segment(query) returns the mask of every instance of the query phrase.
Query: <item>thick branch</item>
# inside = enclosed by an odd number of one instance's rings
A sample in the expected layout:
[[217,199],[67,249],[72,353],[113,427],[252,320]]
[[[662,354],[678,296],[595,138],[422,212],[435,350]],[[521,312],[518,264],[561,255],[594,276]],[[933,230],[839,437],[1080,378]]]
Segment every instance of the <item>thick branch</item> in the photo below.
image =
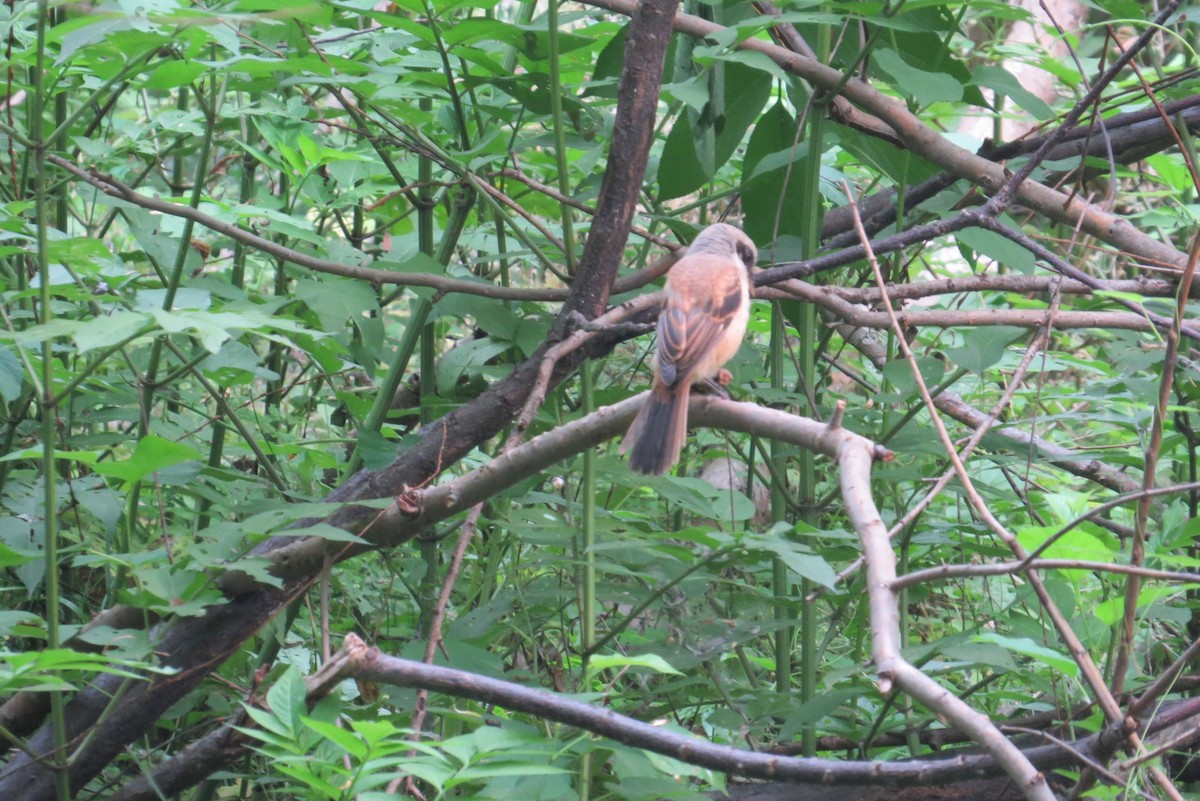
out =
[[555,341],[565,335],[567,314],[577,312],[590,319],[604,312],[623,253],[639,194],[629,189],[641,187],[654,133],[652,123],[656,115],[665,54],[671,37],[672,22],[679,0],[643,0],[631,14],[633,22],[628,31],[625,48],[625,62],[619,84],[620,103],[615,114],[612,140],[594,220],[590,229],[588,244],[580,263],[580,278],[575,284],[552,334]]

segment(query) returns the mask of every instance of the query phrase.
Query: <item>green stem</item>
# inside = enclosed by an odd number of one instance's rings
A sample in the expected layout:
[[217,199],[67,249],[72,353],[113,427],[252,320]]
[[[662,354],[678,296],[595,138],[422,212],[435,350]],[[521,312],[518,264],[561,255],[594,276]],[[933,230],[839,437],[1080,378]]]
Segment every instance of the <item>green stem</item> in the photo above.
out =
[[[410,327],[420,330],[419,379],[419,404],[421,425],[427,425],[433,418],[432,406],[436,397],[435,324],[427,320],[432,305],[430,301],[424,299],[419,301],[420,323],[414,318],[410,323]],[[417,220],[419,252],[428,255],[434,255],[434,192],[431,184],[433,176],[433,160],[422,154],[418,163]],[[428,98],[421,98],[420,108],[426,112],[432,109],[432,101]],[[452,85],[453,79],[447,68],[446,78]]]
[[435,12],[430,2],[426,0],[425,7],[428,25],[433,37],[435,47],[442,63],[443,73],[459,130],[460,147],[462,151],[468,151],[470,147],[470,141],[462,101],[457,89],[454,73],[450,63],[448,53],[441,35]]
[[[581,592],[580,604],[582,660],[582,676],[590,676],[589,663],[596,637],[595,626],[597,615],[595,546],[596,526],[596,459],[595,448],[588,448],[583,455],[583,472],[581,480],[582,506],[582,518],[580,522]],[[590,801],[592,766],[591,752],[587,750],[580,759],[578,788],[580,801]],[[581,392],[584,416],[590,414],[595,410],[594,383],[590,365],[585,365],[581,371]],[[584,688],[584,692],[592,690],[589,686]]]
[[[55,354],[52,340],[45,339],[41,348],[41,377],[43,400],[41,406],[44,560],[47,649],[53,650],[61,646],[60,614],[61,610],[61,592],[58,568],[57,466],[56,461],[57,407],[53,400]],[[43,136],[44,117],[46,105],[46,29],[51,17],[48,0],[39,0],[36,27],[36,51],[31,102],[31,139],[34,144],[34,198],[36,258],[40,284],[39,300],[40,312],[39,322],[44,325],[52,321],[53,313],[47,227],[50,218],[48,209],[46,152],[49,143]],[[67,738],[64,696],[61,690],[53,688],[50,692],[52,733],[54,744],[53,763],[58,801],[69,801],[71,794],[66,759]]]
[[586,659],[597,653],[635,621],[651,606],[689,576],[714,561],[726,556],[734,547],[715,549],[692,565],[682,571],[679,575],[665,583],[656,585],[654,591],[635,607],[618,623],[611,628],[588,649],[582,652],[581,656]]
[[101,349],[88,365],[81,369],[55,394],[47,399],[46,403],[53,406],[57,406],[94,373],[107,361],[108,357],[121,350],[131,342],[156,330],[156,325],[151,323],[140,329],[135,333],[106,348]]
[[[223,456],[223,451],[229,428],[222,409],[218,408],[213,417],[213,426],[208,455],[206,463],[211,470],[220,466]],[[242,167],[239,188],[239,201],[243,204],[251,204],[256,192],[255,172],[259,161],[248,154],[239,160]],[[239,289],[244,289],[246,264],[248,250],[245,243],[235,241],[230,279],[231,285]],[[201,531],[209,526],[212,499],[204,494],[198,502],[194,531]],[[241,119],[241,130],[243,141],[249,141],[250,129],[244,115]]]
[[[417,346],[420,334],[433,304],[431,300],[416,300],[411,318],[397,350],[397,354],[384,377],[372,407],[360,429],[366,431],[377,432],[381,429],[400,381]],[[442,241],[435,258],[442,264],[448,263],[468,218],[473,199],[470,193],[462,193],[456,196],[451,216],[443,233]],[[357,446],[347,465],[346,475],[350,475],[361,466],[362,456]]]
[[[809,406],[809,413],[816,417],[820,412],[816,397],[818,383],[817,355],[822,333],[814,304],[803,304],[800,311],[799,342],[799,382]],[[808,703],[815,697],[817,688],[817,667],[819,635],[816,604],[802,604],[800,619],[801,639],[801,703]],[[802,176],[806,207],[816,210],[821,208],[820,175],[823,134],[826,116],[822,113],[808,114],[808,156]],[[812,450],[799,449],[798,469],[800,478],[798,498],[802,519],[812,527],[817,526],[816,501],[817,474]],[[805,216],[802,243],[804,258],[813,258],[820,238],[821,214],[814,212]],[[802,729],[802,747],[804,756],[814,756],[816,751],[816,727],[807,722]],[[800,587],[801,598],[808,596],[813,588],[810,581],[803,580]],[[822,41],[827,35],[828,31],[822,31]]]
[[81,115],[89,111],[99,104],[99,98],[112,87],[125,80],[128,76],[141,69],[155,54],[159,52],[159,48],[155,47],[126,63],[119,71],[96,88],[89,96],[78,103],[75,112],[64,115],[57,123],[55,129],[47,139],[47,146],[55,146],[60,138],[64,136]]
[[[792,652],[794,633],[791,617],[788,570],[782,558],[776,557],[772,561],[772,610],[777,626],[774,643],[775,673],[776,691],[784,698],[791,692]],[[771,465],[770,476],[771,518],[776,523],[784,521],[787,513],[786,460],[786,447],[776,439],[770,442]],[[784,388],[785,342],[786,333],[783,308],[777,301],[773,306],[769,350],[771,388],[780,392]]]
[[[563,196],[571,196],[570,165],[567,155],[566,137],[562,103],[562,88],[559,67],[559,51],[558,0],[550,0],[547,14],[551,111],[554,131],[558,189]],[[563,243],[565,248],[564,256],[567,274],[573,276],[575,272],[575,263],[573,247],[573,220],[571,207],[564,203],[560,205]]]
[[[197,177],[188,204],[193,208],[198,208],[203,195],[204,183],[202,177],[206,175],[216,126],[215,109],[209,108],[201,98],[200,103],[205,112],[206,128],[202,139],[195,173]],[[172,270],[165,287],[165,295],[162,307],[165,312],[170,312],[181,281],[188,255],[191,251],[191,241],[194,222],[186,218],[180,237]],[[157,377],[162,355],[164,339],[158,339],[153,346],[143,383],[141,425],[140,433],[143,437],[148,432],[149,416],[157,385]],[[187,107],[186,93],[181,95],[180,106]]]

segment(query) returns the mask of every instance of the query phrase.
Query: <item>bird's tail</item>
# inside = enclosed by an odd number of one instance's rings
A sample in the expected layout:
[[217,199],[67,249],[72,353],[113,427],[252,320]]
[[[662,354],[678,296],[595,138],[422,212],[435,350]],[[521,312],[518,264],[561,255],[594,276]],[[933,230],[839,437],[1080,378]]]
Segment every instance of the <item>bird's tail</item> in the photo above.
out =
[[656,382],[648,398],[630,427],[620,447],[620,453],[630,452],[629,465],[634,472],[657,475],[667,472],[677,461],[686,437],[688,400],[690,387],[684,381],[681,386],[670,388]]

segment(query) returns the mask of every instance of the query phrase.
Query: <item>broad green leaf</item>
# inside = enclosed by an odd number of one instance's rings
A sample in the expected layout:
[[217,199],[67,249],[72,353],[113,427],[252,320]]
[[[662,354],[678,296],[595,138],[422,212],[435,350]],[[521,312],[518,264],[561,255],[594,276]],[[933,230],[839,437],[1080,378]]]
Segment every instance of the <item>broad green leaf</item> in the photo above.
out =
[[[44,629],[45,624],[42,618],[30,612],[10,610],[0,610],[0,636],[10,637],[14,628],[22,626]],[[9,550],[0,544],[0,563],[7,567],[9,564],[3,552]]]
[[[1080,527],[1075,527],[1057,539],[1042,553],[1040,558],[1078,560],[1107,563],[1113,561],[1116,555],[1112,547],[1099,538]],[[1028,526],[1018,529],[1017,539],[1025,550],[1031,552],[1041,547],[1059,528],[1051,526]]]
[[303,678],[296,666],[290,665],[268,690],[266,696],[268,706],[288,732],[297,733],[302,724],[302,718],[306,711],[307,689]]
[[1001,65],[976,65],[972,71],[972,78],[976,84],[989,88],[998,94],[1008,97],[1037,120],[1046,120],[1053,116],[1053,111],[1043,100],[1024,88],[1016,77]]
[[[171,310],[209,310],[212,306],[212,293],[207,290],[200,288],[184,286],[178,288],[171,298]],[[138,293],[135,304],[136,308],[142,311],[150,312],[163,309],[167,301],[167,291],[163,289],[144,289]]]
[[1008,239],[992,231],[975,228],[967,228],[956,233],[955,237],[961,247],[966,247],[1016,270],[1024,274],[1031,274],[1035,267],[1035,259],[1030,252]]
[[120,478],[130,484],[139,481],[157,471],[187,461],[201,458],[201,453],[188,445],[171,441],[152,434],[140,439],[135,447],[133,454],[126,459],[95,464],[96,473]]
[[[20,551],[14,550],[4,543],[0,541],[0,568],[16,567],[37,559],[41,558],[41,553],[32,549]],[[0,518],[0,522],[8,523]]]
[[174,309],[170,311],[156,309],[150,313],[162,329],[169,333],[187,333],[197,338],[209,353],[216,353],[226,341],[246,331],[255,330],[264,333],[270,330],[295,331],[301,327],[296,322],[273,316],[256,309],[242,309],[219,312]]
[[982,642],[977,641],[954,643],[938,649],[939,653],[946,658],[994,668],[1002,671],[1017,670],[1018,666],[1013,658],[1010,650],[992,642]]
[[772,77],[754,58],[754,66],[747,65],[738,55],[723,56],[711,69],[680,84],[688,105],[677,119],[665,143],[657,174],[661,197],[668,199],[689,194],[712,179],[718,169],[725,165],[770,96]]
[[19,331],[0,329],[0,340],[5,340],[20,344],[31,345],[66,336],[72,336],[80,325],[76,321],[59,318],[55,318],[49,322],[31,326]]
[[744,542],[747,548],[765,552],[781,559],[792,572],[799,576],[831,589],[836,585],[836,572],[823,557],[810,551],[807,546],[791,542],[776,534],[767,533],[748,536]]
[[[101,456],[100,452],[82,451],[71,451],[56,449],[54,453],[57,460],[73,462],[89,465],[95,464]],[[43,448],[36,446],[13,451],[0,457],[0,462],[35,459],[42,458],[44,454]]]
[[975,636],[974,641],[982,643],[993,643],[1013,653],[1028,657],[1070,677],[1076,677],[1079,673],[1078,665],[1067,656],[1037,643],[1030,639],[1017,637],[1009,637],[993,632],[985,632]]
[[[910,365],[906,359],[894,359],[885,364],[882,370],[883,374],[896,390],[904,396],[912,396],[920,391]],[[945,374],[945,360],[928,356],[918,356],[916,362],[921,378],[927,388],[931,390],[941,382]]]
[[668,92],[678,100],[686,104],[689,108],[698,113],[702,112],[709,99],[707,83],[702,76],[692,76],[685,81],[663,86],[663,90]]
[[150,636],[145,630],[135,629],[116,629],[109,626],[99,625],[80,632],[78,636],[79,640],[101,648],[106,652],[128,660],[142,660],[151,657],[153,648]]
[[117,311],[111,315],[99,316],[81,323],[73,334],[73,339],[79,352],[84,353],[97,349],[102,349],[151,332],[155,327],[149,315],[140,312],[130,311]]
[[24,371],[20,359],[9,347],[0,347],[0,399],[9,404],[20,396],[24,380]]
[[1029,330],[1012,326],[983,326],[975,328],[964,328],[961,333],[962,345],[947,349],[946,355],[962,367],[979,374],[1000,361],[1009,345],[1028,336]]
[[331,541],[341,542],[366,543],[364,539],[343,529],[324,523],[320,523],[310,526],[288,530],[287,534],[297,536],[314,537]]
[[156,68],[153,72],[143,83],[144,87],[150,89],[170,89],[189,84],[203,74],[206,68],[203,64],[196,62],[168,61]]
[[[821,214],[821,210],[811,208],[806,201],[802,176],[810,156],[807,146],[797,149],[795,123],[785,103],[779,102],[769,108],[757,121],[749,138],[743,163],[743,174],[757,177],[744,178],[741,187],[741,200],[744,213],[743,228],[752,240],[764,247],[778,236],[788,235],[799,238],[807,230],[806,215]],[[769,156],[793,151],[796,155],[790,169],[778,169],[756,176],[760,163]]]
[[320,319],[322,328],[327,332],[334,333],[345,330],[348,324],[379,313],[379,305],[375,291],[365,282],[326,275],[321,281],[304,279],[296,282],[294,295],[316,313]]
[[138,607],[151,610],[163,615],[198,616],[205,614],[209,607],[222,604],[227,600],[213,584],[210,576],[199,570],[191,570],[186,567],[155,563],[141,566],[133,570],[140,585],[135,591],[129,593],[126,601]]
[[913,97],[920,106],[928,106],[937,102],[957,102],[963,99],[963,86],[958,80],[948,74],[940,72],[930,72],[911,66],[895,51],[885,48],[877,48],[872,54],[877,66],[891,74],[898,90]]
[[494,341],[487,337],[458,344],[446,353],[438,364],[437,380],[436,384],[439,395],[449,396],[461,379],[475,368],[479,368],[489,360],[509,349],[508,343]]
[[[1090,611],[1106,626],[1113,626],[1123,619],[1124,615],[1125,600],[1123,592],[1096,604]],[[1177,595],[1178,591],[1175,587],[1163,586],[1143,585],[1137,599],[1137,610],[1143,611],[1152,604],[1158,601]]]
[[0,540],[15,556],[11,557],[10,569],[24,587],[31,599],[45,576],[46,561],[43,556],[44,542],[44,527],[41,519],[32,520],[13,517],[0,517]]
[[712,179],[712,169],[701,162],[698,155],[692,127],[688,122],[688,114],[684,112],[677,117],[663,147],[656,176],[659,186],[659,196],[665,200],[680,197],[694,191]]
[[300,720],[303,724],[343,750],[352,757],[359,760],[365,759],[369,754],[367,744],[362,741],[356,733],[347,730],[334,724],[312,719],[303,715]]

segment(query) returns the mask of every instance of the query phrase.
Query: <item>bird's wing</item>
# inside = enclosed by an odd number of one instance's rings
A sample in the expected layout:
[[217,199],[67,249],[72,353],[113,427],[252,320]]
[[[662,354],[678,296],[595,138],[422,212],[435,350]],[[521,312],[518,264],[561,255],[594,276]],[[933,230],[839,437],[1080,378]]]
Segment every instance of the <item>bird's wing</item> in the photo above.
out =
[[681,380],[690,380],[690,375],[710,352],[733,319],[741,303],[742,289],[737,270],[726,258],[693,257],[677,264],[670,274],[666,303],[658,321],[658,363],[660,376],[669,387]]

